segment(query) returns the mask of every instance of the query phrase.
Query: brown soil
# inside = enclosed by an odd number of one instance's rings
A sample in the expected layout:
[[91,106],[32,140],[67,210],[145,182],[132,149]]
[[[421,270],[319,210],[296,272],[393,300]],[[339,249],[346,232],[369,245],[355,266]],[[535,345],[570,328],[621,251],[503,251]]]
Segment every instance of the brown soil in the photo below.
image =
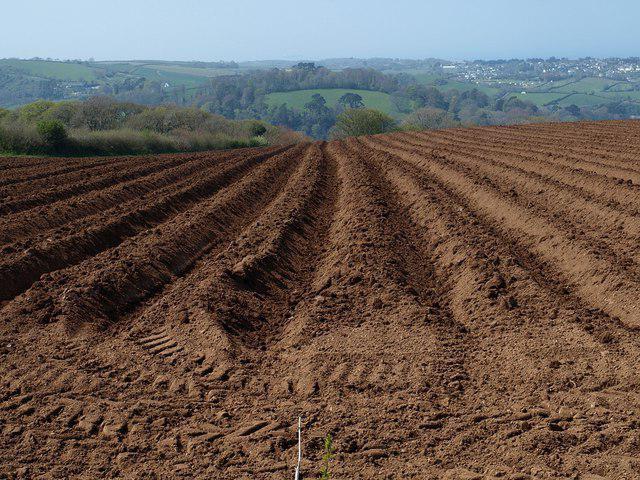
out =
[[330,466],[334,479],[640,478],[640,159],[640,123],[630,121],[465,129],[423,133],[406,133],[278,148],[110,159],[0,159],[0,478],[139,478],[292,479],[296,459],[298,415],[303,423],[303,478],[318,478],[324,435],[332,433],[337,453]]

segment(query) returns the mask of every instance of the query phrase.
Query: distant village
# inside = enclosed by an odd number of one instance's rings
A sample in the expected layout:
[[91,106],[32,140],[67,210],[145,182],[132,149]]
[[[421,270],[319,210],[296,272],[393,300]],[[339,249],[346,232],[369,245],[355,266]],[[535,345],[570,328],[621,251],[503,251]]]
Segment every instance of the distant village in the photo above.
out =
[[552,58],[546,59],[537,58],[522,60],[518,59],[487,61],[482,60],[441,63],[439,67],[443,73],[471,81],[530,80],[543,80],[547,81],[556,80],[572,77],[599,77],[622,81],[636,81],[640,79],[640,57],[599,59],[589,57],[576,60]]

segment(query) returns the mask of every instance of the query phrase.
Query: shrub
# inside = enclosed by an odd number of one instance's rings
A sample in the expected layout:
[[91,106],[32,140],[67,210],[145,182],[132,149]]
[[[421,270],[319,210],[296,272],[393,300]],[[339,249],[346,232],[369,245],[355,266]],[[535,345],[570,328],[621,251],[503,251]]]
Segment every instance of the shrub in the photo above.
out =
[[459,122],[455,121],[450,114],[441,109],[430,107],[426,107],[416,110],[403,121],[402,125],[403,129],[412,130],[439,129],[450,128],[460,126]]
[[57,120],[63,123],[67,127],[71,127],[73,119],[81,105],[80,102],[68,101],[59,102],[49,108],[43,116],[43,119],[52,120]]
[[66,146],[67,138],[67,133],[64,125],[59,120],[42,120],[37,123],[37,130],[39,134],[48,148],[55,151],[59,151]]
[[45,153],[47,149],[40,135],[34,126],[27,126],[14,122],[9,123],[0,124],[0,151],[18,154],[32,154]]
[[337,121],[331,132],[331,138],[342,138],[351,136],[370,135],[390,132],[396,130],[396,123],[394,119],[384,113],[371,109],[348,109],[337,117]]
[[310,141],[310,139],[301,132],[294,131],[285,127],[277,127],[269,125],[266,132],[263,137],[269,145],[288,145]]
[[137,130],[150,130],[162,133],[168,133],[172,131],[181,129],[196,130],[202,129],[207,120],[208,114],[195,108],[188,108],[172,106],[161,106],[153,108],[148,108],[130,117],[127,122],[128,126]]
[[38,101],[25,105],[18,110],[18,116],[21,121],[25,123],[34,123],[42,119],[49,109],[55,105],[53,101],[39,100]]
[[74,153],[81,154],[108,155],[139,154],[148,154],[168,152],[213,150],[257,146],[262,146],[258,140],[241,140],[223,135],[211,134],[207,132],[193,132],[186,130],[175,131],[170,134],[165,134],[149,131],[137,131],[129,129],[121,129],[106,131],[75,131],[71,140]]
[[145,154],[165,152],[174,152],[178,150],[174,141],[160,134],[152,132],[142,132],[126,129],[118,129],[120,130],[98,131],[81,131],[75,132],[72,139],[74,153],[83,154],[108,155],[139,154]]
[[265,125],[260,122],[252,122],[249,129],[251,136],[254,137],[263,136],[267,131],[267,127],[266,129]]
[[305,139],[300,134],[256,120],[229,120],[219,115],[214,115],[196,108],[185,108],[172,105],[150,107],[120,102],[104,97],[95,97],[85,101],[72,101],[56,103],[40,101],[27,105],[16,111],[0,110],[0,150],[16,154],[37,154],[50,153],[70,155],[102,155],[149,154],[167,152],[211,150],[296,143]]

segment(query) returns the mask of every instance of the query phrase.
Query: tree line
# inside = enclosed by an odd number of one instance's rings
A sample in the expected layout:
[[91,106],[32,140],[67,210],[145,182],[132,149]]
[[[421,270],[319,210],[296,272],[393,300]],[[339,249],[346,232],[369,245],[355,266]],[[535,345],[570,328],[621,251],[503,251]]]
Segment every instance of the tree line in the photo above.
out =
[[294,143],[304,140],[302,136],[283,127],[277,127],[257,120],[230,120],[194,107],[182,107],[171,105],[152,107],[126,102],[120,102],[108,97],[94,97],[84,101],[66,101],[62,102],[38,101],[14,110],[0,110],[0,152],[18,154],[97,155],[134,154],[207,150]]
[[411,121],[440,127],[462,124],[490,124],[493,116],[508,121],[510,117],[534,116],[539,114],[538,108],[531,103],[514,98],[496,101],[477,89],[461,92],[455,90],[443,91],[435,87],[418,84],[413,76],[402,74],[389,75],[370,68],[349,68],[339,71],[333,71],[313,63],[300,63],[289,69],[275,69],[212,78],[207,85],[197,89],[190,101],[201,110],[233,119],[256,118],[301,132],[313,138],[324,139],[328,137],[340,114],[349,109],[363,108],[364,104],[357,94],[350,94],[333,107],[327,105],[326,99],[319,94],[315,94],[302,110],[284,104],[268,106],[266,97],[269,93],[313,89],[346,89],[376,91],[389,94],[392,104],[400,116],[423,110],[412,117]]

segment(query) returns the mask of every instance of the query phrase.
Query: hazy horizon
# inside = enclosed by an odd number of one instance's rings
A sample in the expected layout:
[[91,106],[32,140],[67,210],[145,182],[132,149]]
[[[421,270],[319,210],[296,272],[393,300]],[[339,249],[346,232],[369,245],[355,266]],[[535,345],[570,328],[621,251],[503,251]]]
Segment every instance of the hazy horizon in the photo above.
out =
[[453,6],[429,1],[401,0],[392,4],[378,0],[355,0],[346,4],[333,0],[317,1],[312,7],[289,0],[277,0],[264,7],[264,3],[253,0],[237,0],[234,5],[194,0],[187,0],[178,5],[167,0],[128,2],[116,0],[109,3],[109,8],[96,11],[80,0],[60,0],[54,4],[43,0],[35,0],[28,3],[5,5],[5,18],[9,20],[0,32],[0,57],[115,60],[138,59],[200,61],[318,60],[332,58],[394,58],[413,59],[438,58],[450,60],[499,59],[540,57],[627,57],[640,55],[640,41],[635,33],[635,20],[640,14],[640,4],[626,0],[613,1],[605,8],[599,0],[568,0],[561,3],[539,0],[520,5],[504,0],[489,0],[482,3],[460,0]]
[[152,58],[110,58],[98,59],[94,57],[89,57],[64,58],[60,57],[40,56],[24,57],[10,56],[0,57],[0,59],[12,59],[28,61],[37,59],[58,62],[88,61],[91,58],[97,63],[106,62],[110,63],[127,62],[165,62],[169,63],[176,62],[203,62],[212,63],[219,62],[254,63],[287,62],[320,62],[330,60],[374,60],[378,59],[403,60],[413,60],[417,61],[426,60],[439,60],[457,62],[494,61],[525,60],[535,58],[540,58],[547,60],[553,57],[557,59],[565,59],[573,61],[585,58],[592,58],[600,60],[615,58],[625,59],[626,58],[638,58],[638,55],[618,56],[600,56],[588,55],[571,57],[567,56],[552,55],[550,56],[532,56],[484,58],[455,58],[433,57],[384,57],[380,56],[360,57],[353,56],[349,57],[333,57],[311,58],[298,57],[288,58],[233,59],[208,59],[194,58],[186,59]]

